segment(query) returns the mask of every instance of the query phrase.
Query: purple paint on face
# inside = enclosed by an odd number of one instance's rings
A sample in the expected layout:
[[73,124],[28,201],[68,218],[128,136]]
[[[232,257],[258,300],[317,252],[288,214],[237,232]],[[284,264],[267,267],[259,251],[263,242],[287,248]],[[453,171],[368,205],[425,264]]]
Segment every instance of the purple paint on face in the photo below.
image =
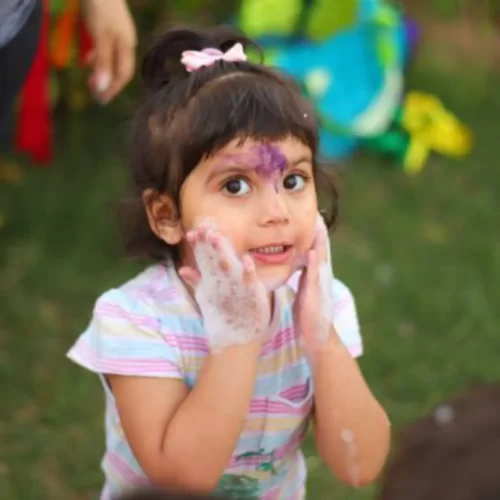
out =
[[280,175],[287,169],[287,159],[278,148],[270,144],[261,144],[255,147],[258,160],[258,164],[254,167],[257,173],[265,177],[275,177],[277,173]]
[[225,160],[221,164],[222,170],[233,165],[253,170],[267,181],[271,182],[277,193],[282,175],[286,169],[288,164],[287,159],[280,150],[279,148],[271,144],[260,144],[254,147],[247,153],[225,155]]

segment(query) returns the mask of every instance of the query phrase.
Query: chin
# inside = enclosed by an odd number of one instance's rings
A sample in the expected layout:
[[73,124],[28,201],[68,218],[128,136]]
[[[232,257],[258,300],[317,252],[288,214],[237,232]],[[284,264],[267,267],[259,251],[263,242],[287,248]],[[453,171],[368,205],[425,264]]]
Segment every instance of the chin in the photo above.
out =
[[278,269],[277,265],[275,268],[270,268],[258,270],[257,274],[259,278],[263,283],[269,291],[273,291],[281,287],[288,281],[295,271],[295,269],[292,269],[288,266],[280,266]]

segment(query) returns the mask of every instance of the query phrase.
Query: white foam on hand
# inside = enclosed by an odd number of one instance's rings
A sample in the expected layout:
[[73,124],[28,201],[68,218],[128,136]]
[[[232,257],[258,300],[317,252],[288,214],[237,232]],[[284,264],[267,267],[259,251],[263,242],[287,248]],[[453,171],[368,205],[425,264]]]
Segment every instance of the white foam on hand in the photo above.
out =
[[191,232],[188,240],[192,245],[199,273],[201,277],[195,286],[195,298],[202,314],[210,345],[213,350],[219,351],[232,345],[245,344],[256,340],[265,334],[269,325],[270,311],[269,297],[265,287],[257,278],[254,264],[250,256],[245,256],[242,260],[238,257],[230,240],[211,226],[207,227],[201,226]]
[[319,273],[319,298],[321,315],[321,319],[318,334],[318,340],[321,342],[328,340],[333,322],[333,295],[332,291],[333,283],[333,272],[331,258],[331,250],[328,230],[322,216],[318,214],[316,229],[317,234],[316,239],[319,253],[318,256],[320,258]]
[[299,278],[293,311],[295,325],[301,335],[301,339],[306,351],[311,354],[328,341],[332,332],[333,324],[333,273],[331,265],[330,247],[327,228],[321,215],[317,215],[315,239],[307,255],[307,263]]

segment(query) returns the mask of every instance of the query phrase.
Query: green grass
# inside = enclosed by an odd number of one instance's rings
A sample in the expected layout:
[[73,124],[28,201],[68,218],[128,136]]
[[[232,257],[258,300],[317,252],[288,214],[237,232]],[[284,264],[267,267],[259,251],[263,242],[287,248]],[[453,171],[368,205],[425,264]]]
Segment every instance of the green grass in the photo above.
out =
[[[498,209],[500,179],[499,158],[500,98],[496,82],[483,78],[430,78],[417,73],[413,79],[420,87],[436,90],[474,130],[477,143],[473,155],[461,162],[435,157],[420,177],[408,178],[388,162],[365,156],[358,158],[342,173],[342,220],[333,244],[336,274],[353,288],[358,304],[366,350],[360,366],[397,428],[423,413],[438,401],[471,381],[498,379],[500,279],[500,247]],[[49,169],[27,168],[21,187],[0,185],[0,207],[7,219],[0,235],[0,498],[12,500],[58,500],[95,498],[102,482],[98,464],[103,450],[103,396],[97,379],[66,361],[64,353],[87,324],[94,300],[101,292],[133,275],[140,266],[118,258],[119,247],[113,221],[113,202],[123,187],[119,118],[104,120],[98,112],[60,124],[57,137],[57,159]],[[339,486],[313,456],[310,442],[306,451],[310,458],[310,499],[359,500],[373,498],[374,488],[358,491]]]

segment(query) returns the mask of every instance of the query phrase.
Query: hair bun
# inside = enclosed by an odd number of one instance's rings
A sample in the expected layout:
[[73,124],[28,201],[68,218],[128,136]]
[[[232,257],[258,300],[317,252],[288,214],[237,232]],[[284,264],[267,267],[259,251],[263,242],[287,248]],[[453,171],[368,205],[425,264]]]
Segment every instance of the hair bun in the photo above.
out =
[[187,28],[175,28],[168,31],[156,39],[147,52],[143,61],[141,69],[141,77],[147,89],[156,91],[167,85],[176,78],[186,77],[188,73],[181,61],[182,52],[189,50],[196,50],[200,51],[207,48],[215,48],[225,52],[236,43],[240,43],[245,47],[252,46],[261,52],[256,44],[234,29],[226,26],[220,26],[212,28],[198,30]]

